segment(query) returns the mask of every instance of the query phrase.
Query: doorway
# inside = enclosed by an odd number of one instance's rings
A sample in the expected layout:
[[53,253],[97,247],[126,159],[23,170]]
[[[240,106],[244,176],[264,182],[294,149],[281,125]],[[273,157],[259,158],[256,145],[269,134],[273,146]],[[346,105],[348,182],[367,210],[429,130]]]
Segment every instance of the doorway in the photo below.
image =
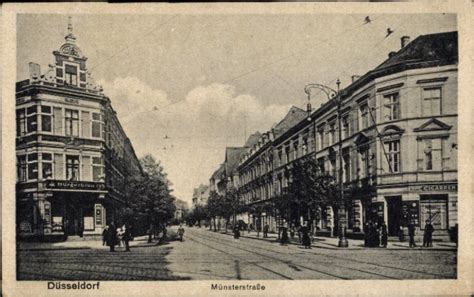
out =
[[76,206],[70,204],[67,206],[66,213],[66,219],[65,230],[67,235],[82,235],[80,234],[81,224],[81,213]]
[[400,196],[394,196],[392,197],[386,197],[387,204],[388,222],[388,235],[391,236],[398,236],[399,234],[400,227],[401,223],[402,209],[402,197]]

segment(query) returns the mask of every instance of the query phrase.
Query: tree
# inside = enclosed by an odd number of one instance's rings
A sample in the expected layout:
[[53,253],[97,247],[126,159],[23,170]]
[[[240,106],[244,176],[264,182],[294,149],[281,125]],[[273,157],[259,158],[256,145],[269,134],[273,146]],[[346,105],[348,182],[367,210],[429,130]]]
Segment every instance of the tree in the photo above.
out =
[[127,184],[127,194],[128,198],[126,208],[127,218],[132,219],[145,221],[149,227],[148,231],[150,243],[152,240],[152,235],[161,231],[165,232],[166,223],[173,217],[176,209],[174,202],[175,198],[171,194],[170,183],[164,170],[159,161],[157,161],[150,155],[146,155],[140,161],[143,170],[143,174],[133,176],[129,177]]
[[221,196],[215,191],[211,191],[206,205],[210,220],[211,220],[210,226],[211,230],[213,225],[214,227],[214,231],[217,231],[216,221],[218,216],[220,215],[222,207],[222,196]]

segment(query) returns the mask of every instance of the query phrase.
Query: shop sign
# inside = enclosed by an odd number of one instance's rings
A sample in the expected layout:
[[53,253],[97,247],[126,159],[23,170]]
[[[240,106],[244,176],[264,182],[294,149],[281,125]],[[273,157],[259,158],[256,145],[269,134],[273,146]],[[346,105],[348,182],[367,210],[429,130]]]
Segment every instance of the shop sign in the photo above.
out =
[[46,182],[46,188],[51,189],[73,190],[91,190],[96,191],[105,190],[105,184],[103,183],[93,182],[71,181],[67,181],[51,180]]
[[95,219],[96,225],[102,225],[102,209],[101,205],[95,205]]
[[410,186],[409,189],[410,191],[423,192],[441,192],[452,191],[456,192],[458,189],[457,184],[430,184],[428,185],[424,185]]
[[402,201],[402,217],[403,223],[406,227],[410,221],[413,221],[416,226],[419,226],[419,201]]

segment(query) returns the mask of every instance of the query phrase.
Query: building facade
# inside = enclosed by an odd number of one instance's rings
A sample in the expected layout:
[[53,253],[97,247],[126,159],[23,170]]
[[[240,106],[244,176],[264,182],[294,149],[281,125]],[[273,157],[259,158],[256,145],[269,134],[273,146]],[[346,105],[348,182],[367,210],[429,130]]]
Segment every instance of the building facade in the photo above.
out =
[[17,202],[17,231],[19,236],[70,235],[87,235],[100,234],[104,226],[117,219],[116,210],[125,202],[124,189],[124,177],[130,174],[137,174],[141,172],[140,165],[130,142],[125,134],[111,105],[111,101],[102,93],[102,89],[94,83],[86,66],[87,59],[76,44],[76,38],[69,22],[67,40],[58,50],[53,52],[55,63],[43,74],[38,64],[30,63],[30,78],[16,84],[16,110],[17,132],[16,142],[17,176],[16,198]]
[[[421,230],[426,220],[430,220],[436,230],[434,236],[439,239],[447,239],[448,231],[457,224],[457,75],[458,61],[457,32],[422,35],[410,42],[408,37],[402,37],[402,48],[397,52],[390,53],[389,58],[380,65],[362,76],[354,76],[352,83],[340,92],[341,103],[338,107],[336,99],[330,100],[305,118],[279,134],[269,130],[241,161],[239,169],[242,198],[250,204],[264,203],[281,194],[287,186],[290,178],[289,169],[294,161],[305,156],[311,156],[317,160],[319,173],[337,177],[341,167],[345,194],[351,201],[346,213],[348,232],[353,234],[363,232],[363,226],[368,220],[387,223],[389,236],[397,236],[411,220]],[[321,218],[315,223],[320,231],[330,230],[336,227],[336,215],[333,208],[321,209]],[[275,217],[259,214],[258,223],[275,225]],[[339,128],[342,136],[339,140]],[[339,159],[339,148],[342,155]]]

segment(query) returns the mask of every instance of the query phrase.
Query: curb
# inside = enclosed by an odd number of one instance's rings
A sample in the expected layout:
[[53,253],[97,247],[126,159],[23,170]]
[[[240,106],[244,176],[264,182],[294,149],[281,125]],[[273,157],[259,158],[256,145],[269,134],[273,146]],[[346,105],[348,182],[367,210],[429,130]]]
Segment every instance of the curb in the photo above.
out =
[[[370,248],[359,246],[361,247],[353,248],[350,247],[342,249],[326,243],[319,243],[327,246],[321,246],[312,244],[311,247],[314,248],[318,248],[336,250],[364,250],[368,249],[373,250],[390,250],[413,251],[423,251],[427,250],[438,251],[457,251],[457,247],[447,247],[439,248],[435,247],[427,248],[419,247],[415,248],[403,247],[389,247],[385,248],[377,247]],[[271,243],[280,243],[276,238],[275,240],[249,236],[241,235],[240,237],[270,242]],[[234,235],[231,233],[226,233],[210,231],[210,232],[222,234],[232,236]],[[291,242],[287,243],[293,245],[301,246],[301,244],[296,242]]]

